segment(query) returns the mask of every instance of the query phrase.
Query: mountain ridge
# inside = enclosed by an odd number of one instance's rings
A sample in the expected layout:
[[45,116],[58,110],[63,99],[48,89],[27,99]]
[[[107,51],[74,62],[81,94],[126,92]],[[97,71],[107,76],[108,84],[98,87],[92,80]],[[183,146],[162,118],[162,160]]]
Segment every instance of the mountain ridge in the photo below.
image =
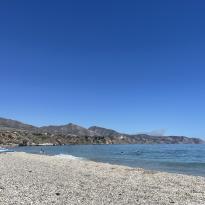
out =
[[177,144],[181,143],[188,144],[201,144],[205,142],[198,138],[191,138],[183,136],[153,136],[146,134],[127,134],[118,132],[112,129],[109,129],[97,126],[92,126],[87,128],[71,123],[63,125],[55,125],[43,126],[39,127],[31,125],[15,120],[3,118],[0,118],[0,144],[14,144],[31,145],[35,145],[47,143],[58,144],[138,144],[136,143],[145,144],[163,143],[168,144]]

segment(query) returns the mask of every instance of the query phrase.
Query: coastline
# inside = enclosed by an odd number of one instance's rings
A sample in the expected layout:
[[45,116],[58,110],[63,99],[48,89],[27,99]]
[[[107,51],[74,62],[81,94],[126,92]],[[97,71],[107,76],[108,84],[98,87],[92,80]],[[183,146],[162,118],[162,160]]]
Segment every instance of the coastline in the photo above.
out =
[[76,158],[69,158],[32,154],[13,152],[15,153],[4,153],[0,154],[0,204],[4,205],[15,204],[59,204],[124,204],[174,204],[191,204],[202,205],[205,201],[205,177],[200,177],[146,170],[139,168],[133,168],[122,166],[84,160]]

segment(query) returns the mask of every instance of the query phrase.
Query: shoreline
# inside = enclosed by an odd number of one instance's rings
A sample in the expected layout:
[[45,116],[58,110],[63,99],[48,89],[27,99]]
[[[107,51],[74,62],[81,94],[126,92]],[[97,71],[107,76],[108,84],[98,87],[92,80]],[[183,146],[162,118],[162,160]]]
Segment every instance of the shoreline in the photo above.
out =
[[171,174],[184,175],[186,176],[201,177],[205,178],[205,176],[203,175],[199,175],[191,173],[186,173],[174,171],[170,171],[151,168],[146,168],[138,166],[131,166],[118,163],[114,163],[102,161],[92,160],[88,158],[82,157],[78,157],[74,155],[68,154],[63,154],[51,155],[44,153],[35,153],[19,152],[22,153],[38,155],[42,155],[52,157],[56,157],[62,159],[67,159],[80,160],[85,161],[92,162],[100,164],[104,165],[103,164],[107,165],[116,166],[127,168],[140,170],[144,170],[144,171],[156,173],[159,172]]
[[78,159],[71,159],[60,157],[25,153],[21,152],[14,152],[12,153],[4,153],[0,154],[0,204],[4,205],[17,204],[33,204],[37,205],[52,204],[84,204],[117,204],[121,205],[128,204],[148,204],[152,205],[177,204],[191,204],[202,205],[205,201],[205,177],[192,176],[155,171],[151,171],[138,168],[132,168],[124,166]]
[[[204,156],[205,152],[203,150],[205,147],[200,147],[199,145],[193,145],[191,144],[186,146],[182,145],[177,146],[169,145],[157,145],[159,144],[151,145],[128,145],[128,149],[123,145],[78,145],[52,146],[33,146],[17,147],[11,148],[11,150],[19,152],[33,153],[51,155],[56,155],[61,154],[72,155],[76,157],[78,156],[81,158],[87,158],[87,160],[91,160],[97,162],[112,163],[110,164],[122,165],[134,168],[140,168],[148,170],[158,171],[172,173],[189,175],[194,176],[200,176],[205,177],[204,165]],[[197,146],[199,146],[199,149],[203,151],[199,155]],[[107,150],[109,146],[111,146],[111,149]],[[100,148],[100,152],[95,152]],[[178,161],[177,156],[181,157]],[[181,153],[183,149],[185,154]],[[168,160],[166,161],[165,157],[168,157]],[[157,151],[159,147],[161,151]],[[134,155],[138,155],[134,158],[133,157]],[[145,151],[146,148],[149,152]],[[202,161],[198,158],[201,157]],[[149,154],[146,156],[146,152]],[[104,155],[107,155],[105,159]],[[153,157],[152,153],[155,155]],[[109,154],[109,150],[111,151]],[[94,147],[97,146],[97,148]]]

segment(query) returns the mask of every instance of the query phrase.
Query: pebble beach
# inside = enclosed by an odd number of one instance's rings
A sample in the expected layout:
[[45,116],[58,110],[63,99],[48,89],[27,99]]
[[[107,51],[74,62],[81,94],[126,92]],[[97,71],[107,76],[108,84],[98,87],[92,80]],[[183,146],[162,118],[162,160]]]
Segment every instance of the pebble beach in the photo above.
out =
[[52,156],[28,154],[26,153],[0,153],[0,205],[18,205],[22,204],[29,205],[48,205],[52,204],[61,205],[101,205],[105,204],[114,205],[123,205],[127,204],[134,205],[142,204],[151,205],[164,205],[168,204],[189,205],[205,205],[205,177],[200,177],[145,170],[140,168],[132,168],[121,166],[89,161],[76,158],[71,158]]

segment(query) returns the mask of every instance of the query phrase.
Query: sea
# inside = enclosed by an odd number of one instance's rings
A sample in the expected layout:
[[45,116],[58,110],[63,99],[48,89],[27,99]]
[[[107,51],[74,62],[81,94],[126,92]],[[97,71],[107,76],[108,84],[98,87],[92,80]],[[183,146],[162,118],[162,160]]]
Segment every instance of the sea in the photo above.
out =
[[32,146],[20,147],[12,148],[12,151],[39,154],[39,153],[49,155],[65,158],[65,157],[75,159],[90,160],[94,161],[127,166],[132,167],[138,167],[150,170],[163,171],[174,173],[179,173],[198,176],[205,176],[205,144],[154,144],[150,145],[146,144],[131,144],[127,145],[75,145],[53,146]]

